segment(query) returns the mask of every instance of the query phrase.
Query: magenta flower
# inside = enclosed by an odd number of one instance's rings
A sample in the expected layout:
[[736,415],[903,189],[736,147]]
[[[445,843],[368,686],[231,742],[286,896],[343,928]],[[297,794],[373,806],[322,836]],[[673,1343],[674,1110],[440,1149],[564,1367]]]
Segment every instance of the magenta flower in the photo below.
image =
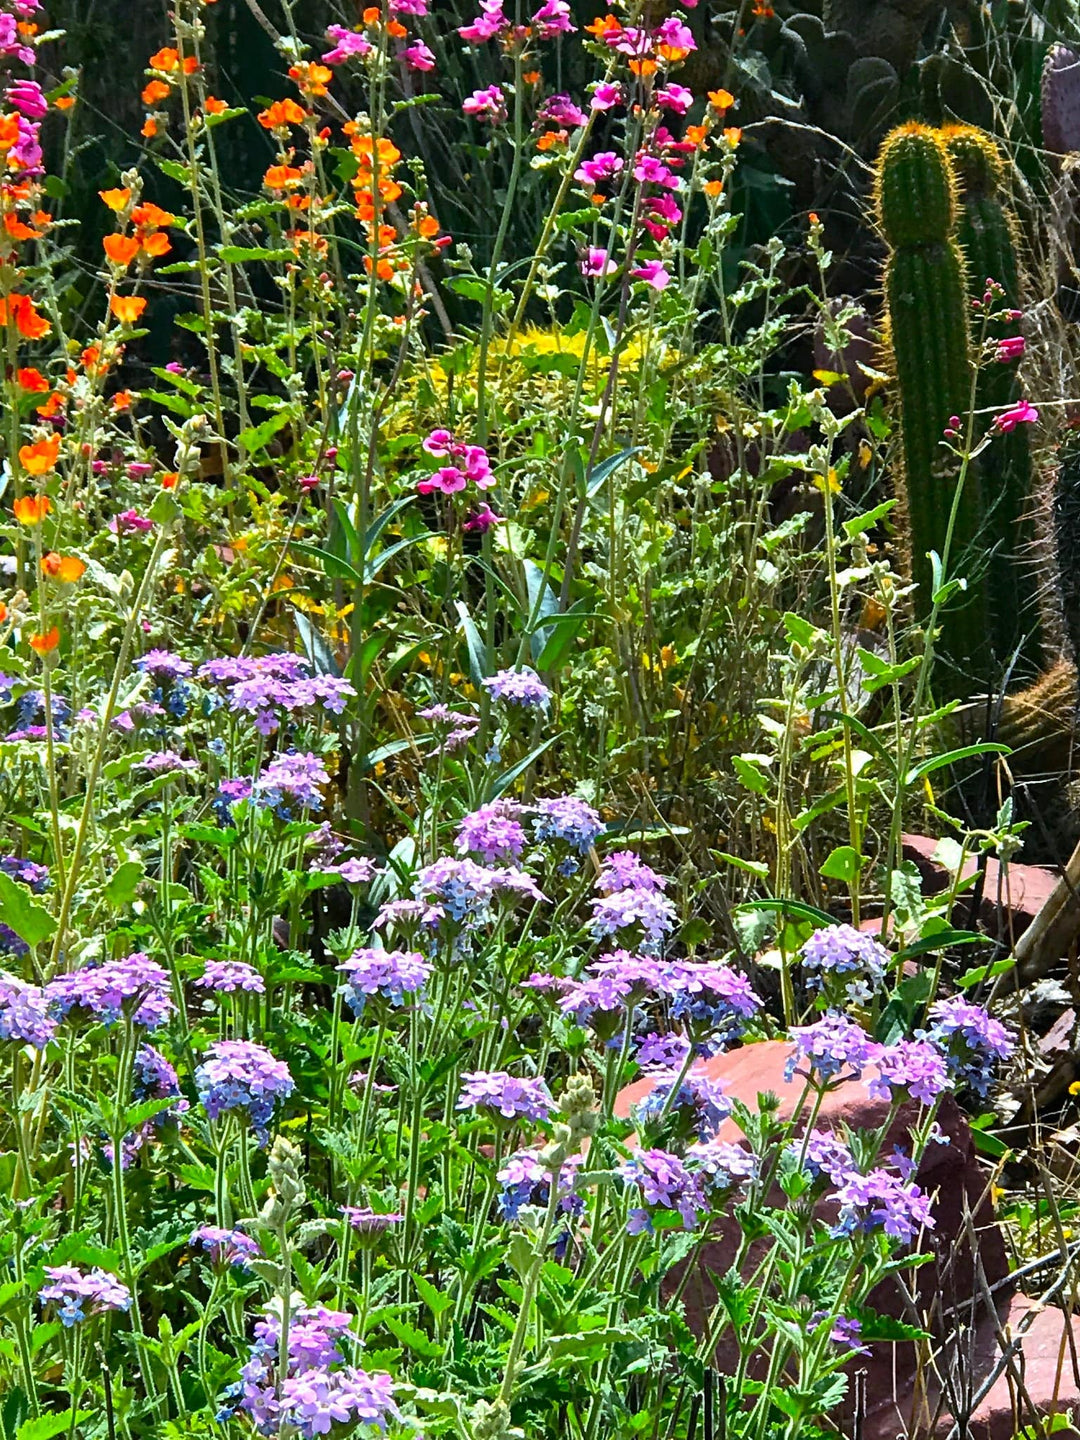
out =
[[32,120],[42,119],[48,112],[48,103],[39,84],[33,80],[23,79],[9,86],[6,91],[6,97],[9,103],[24,116]]
[[351,31],[340,25],[335,24],[327,28],[327,35],[336,42],[334,48],[322,55],[322,59],[325,64],[334,65],[342,64],[354,57],[365,57],[373,52],[373,46],[362,33]]
[[636,158],[633,174],[636,180],[643,184],[655,184],[667,189],[676,190],[680,184],[678,178],[660,158],[641,151]]
[[655,290],[661,291],[667,287],[671,280],[671,276],[661,260],[650,260],[630,272],[633,278],[642,280]]
[[605,111],[614,107],[622,102],[622,93],[620,85],[614,82],[602,81],[597,84],[593,92],[590,104],[593,111]]
[[583,162],[575,172],[574,178],[585,185],[594,186],[620,173],[624,167],[624,161],[614,152],[600,152],[591,159]]
[[1013,430],[1020,424],[1029,424],[1039,422],[1039,411],[1026,400],[1021,400],[1017,405],[999,415],[995,419],[994,424],[999,431],[1007,433]]
[[424,480],[417,482],[416,490],[421,494],[429,494],[436,491],[449,495],[462,491],[467,483],[466,477],[462,471],[453,466],[445,466],[434,472]]
[[569,95],[561,93],[550,97],[542,104],[537,113],[538,119],[549,121],[555,124],[569,128],[577,128],[583,126],[587,119],[586,115],[571,99]]
[[122,534],[146,533],[154,528],[154,522],[148,518],[143,516],[133,509],[129,509],[114,516],[108,523],[108,527],[113,533]]
[[402,50],[400,57],[409,68],[421,72],[431,71],[435,66],[435,56],[428,46],[421,41],[417,41],[412,45]]
[[655,92],[655,98],[658,105],[662,108],[666,108],[681,116],[687,113],[694,99],[693,93],[686,87],[675,83],[669,83],[666,87],[659,89]]
[[697,49],[692,33],[686,25],[676,17],[669,17],[654,31],[654,38],[657,45],[673,50],[690,52]]
[[1024,335],[1006,337],[998,341],[994,358],[1001,363],[1008,363],[1019,359],[1024,355],[1026,347],[1026,341]]
[[566,0],[545,0],[544,4],[532,15],[532,21],[538,28],[540,39],[551,39],[562,33],[574,33],[576,28],[570,21],[570,7]]
[[462,530],[467,531],[476,531],[484,534],[495,525],[505,523],[505,518],[493,512],[485,501],[477,511],[473,512],[462,524]]
[[493,84],[483,89],[478,89],[462,103],[462,109],[465,114],[475,117],[479,121],[495,124],[505,121],[507,117],[505,98],[499,86]]
[[586,278],[605,278],[615,272],[618,268],[614,261],[610,260],[608,250],[597,247],[589,247],[580,262],[580,268],[582,275]]
[[496,37],[501,31],[509,28],[509,23],[502,9],[502,0],[481,0],[481,14],[467,26],[457,28],[462,38],[471,44],[484,43]]

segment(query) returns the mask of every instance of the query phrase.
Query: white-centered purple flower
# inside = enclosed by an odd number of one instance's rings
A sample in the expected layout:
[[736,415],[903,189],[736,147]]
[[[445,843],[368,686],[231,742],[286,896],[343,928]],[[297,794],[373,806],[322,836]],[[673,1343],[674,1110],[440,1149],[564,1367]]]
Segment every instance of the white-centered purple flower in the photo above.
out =
[[792,1028],[789,1036],[795,1045],[785,1069],[785,1078],[790,1082],[801,1063],[809,1066],[811,1080],[816,1084],[825,1083],[847,1071],[851,1077],[858,1078],[873,1060],[876,1047],[859,1025],[843,1014],[830,1012],[811,1025]]
[[840,988],[852,1003],[867,1003],[883,981],[889,960],[889,954],[873,936],[846,924],[837,924],[824,927],[814,932],[801,948],[800,954],[803,965],[808,972],[808,983],[811,989],[829,991],[833,977],[840,977]]
[[204,1251],[213,1265],[223,1267],[233,1266],[244,1267],[250,1259],[261,1256],[262,1252],[257,1242],[240,1230],[206,1225],[195,1230],[189,1238],[189,1244]]
[[895,1098],[902,1098],[905,1092],[923,1105],[933,1105],[940,1096],[950,1088],[950,1079],[945,1059],[940,1050],[926,1040],[900,1040],[891,1046],[877,1046],[872,1059],[878,1073],[869,1081],[868,1090],[873,1097],[890,1102]]
[[833,1230],[835,1235],[882,1230],[891,1238],[910,1243],[922,1229],[934,1229],[935,1223],[930,1206],[930,1198],[916,1185],[883,1168],[877,1168],[864,1175],[851,1176],[830,1198],[837,1202],[840,1208],[839,1220]]
[[[578,856],[586,855],[604,830],[604,825],[597,811],[589,804],[573,795],[564,795],[538,801],[535,807],[533,826],[535,841],[543,844],[562,843]],[[559,864],[559,870],[563,875],[574,873],[578,864],[570,855]]]
[[550,704],[551,692],[531,667],[503,670],[482,680],[483,687],[488,690],[493,699],[524,708],[546,710]]
[[833,1131],[814,1129],[805,1137],[792,1143],[788,1151],[797,1161],[801,1159],[801,1166],[813,1180],[824,1178],[838,1187],[859,1173],[850,1149]]
[[130,1014],[135,1024],[152,1031],[164,1024],[174,1011],[168,973],[143,952],[134,952],[123,959],[85,966],[54,978],[45,988],[50,1006],[58,1016],[67,1017],[72,1013],[101,1021],[107,1026],[116,1023],[125,1014]]
[[757,1177],[759,1167],[757,1157],[743,1145],[733,1142],[710,1140],[692,1145],[687,1149],[686,1160],[687,1166],[696,1175],[705,1194],[713,1199],[745,1185]]
[[65,1328],[70,1328],[106,1311],[127,1311],[131,1308],[132,1297],[126,1286],[113,1275],[97,1266],[87,1272],[74,1266],[44,1266],[44,1273],[48,1281],[38,1292],[38,1298],[43,1307],[55,1304],[60,1319]]
[[239,991],[261,994],[265,993],[265,983],[262,976],[249,963],[233,960],[211,960],[207,961],[202,975],[193,982],[197,987],[220,993],[234,993]]
[[268,1139],[268,1126],[278,1103],[292,1093],[294,1085],[288,1066],[260,1044],[241,1040],[225,1040],[211,1045],[194,1074],[199,1097],[211,1122],[226,1112],[245,1112],[261,1145]]
[[645,1206],[631,1208],[627,1228],[630,1235],[653,1230],[650,1209],[666,1209],[680,1214],[685,1230],[693,1229],[697,1223],[698,1213],[707,1207],[700,1178],[689,1170],[680,1158],[664,1150],[655,1148],[633,1152],[632,1157],[618,1168],[620,1176],[640,1193]]
[[431,976],[432,966],[419,952],[370,948],[361,948],[337,968],[346,978],[341,992],[356,1016],[362,1015],[368,998],[379,996],[396,1006],[403,1005],[406,996],[418,996]]
[[540,903],[546,899],[530,875],[514,866],[486,868],[467,858],[444,857],[421,869],[413,883],[416,898],[439,904],[451,920],[473,926],[486,922],[493,914],[496,903],[503,900],[514,901],[523,897]]
[[269,762],[251,788],[252,799],[258,804],[271,809],[283,820],[297,819],[299,813],[321,808],[323,803],[322,788],[329,784],[329,776],[321,760],[312,753],[287,752],[276,756]]
[[0,972],[0,1040],[12,1040],[22,1044],[29,1044],[40,1050],[44,1048],[54,1036],[56,1029],[56,1020],[51,1012],[48,995],[44,989],[5,972]]
[[555,1110],[555,1103],[543,1079],[516,1077],[504,1071],[476,1071],[462,1073],[463,1087],[456,1105],[459,1110],[477,1108],[484,1109],[507,1120],[529,1119],[536,1121],[546,1121]]
[[476,854],[488,865],[504,862],[515,862],[522,856],[526,842],[526,833],[519,817],[524,813],[524,807],[511,799],[498,799],[466,815],[459,824],[455,846],[460,855]]
[[1015,1043],[1008,1030],[982,1007],[956,996],[935,1002],[930,1008],[929,1017],[931,1024],[927,1037],[944,1052],[950,1074],[958,1085],[968,1086],[981,1098],[986,1098],[997,1062],[1008,1060],[1015,1048]]

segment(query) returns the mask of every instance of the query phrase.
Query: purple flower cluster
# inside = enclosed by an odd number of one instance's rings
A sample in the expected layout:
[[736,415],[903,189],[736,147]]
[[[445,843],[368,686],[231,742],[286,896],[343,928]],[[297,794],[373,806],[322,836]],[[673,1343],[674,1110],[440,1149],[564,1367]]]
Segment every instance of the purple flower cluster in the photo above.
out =
[[800,953],[803,964],[810,973],[809,982],[813,989],[826,989],[832,976],[844,977],[844,990],[851,1003],[866,1003],[884,979],[889,958],[888,953],[873,936],[846,924],[836,924],[817,930],[803,945]]
[[667,881],[642,862],[635,853],[627,851],[615,853],[607,859],[595,884],[600,896],[592,905],[591,932],[596,939],[618,935],[628,941],[634,936],[643,949],[656,952],[676,924],[675,905],[663,894]]
[[289,751],[275,756],[266,766],[251,787],[251,797],[258,805],[271,809],[283,820],[296,819],[296,812],[320,809],[323,803],[322,788],[329,784],[329,776],[321,760],[311,753]]
[[186,682],[192,673],[193,667],[191,663],[164,649],[153,649],[133,662],[133,668],[147,675],[153,683],[150,695],[152,705],[160,708],[159,714],[168,714],[179,720],[183,718],[187,712],[191,696],[191,688]]
[[346,977],[342,993],[356,1016],[363,1014],[367,1000],[378,995],[395,1006],[402,1005],[406,995],[415,995],[422,991],[431,974],[431,964],[418,952],[369,948],[360,948],[346,961],[336,968]]
[[[0,857],[0,871],[12,878],[26,885],[35,893],[40,893],[49,882],[49,872],[47,867],[13,856]],[[0,953],[8,954],[19,957],[28,953],[29,947],[15,931],[5,924],[0,923]]]
[[516,867],[510,866],[488,869],[467,858],[444,857],[421,869],[416,878],[413,891],[417,898],[437,903],[452,921],[473,926],[483,923],[489,918],[498,899],[524,897],[539,902],[546,899],[530,875]]
[[[676,1156],[661,1149],[635,1150],[630,1160],[619,1167],[619,1174],[629,1185],[636,1187],[647,1207],[675,1211],[681,1216],[685,1230],[693,1229],[697,1222],[698,1213],[706,1207],[700,1179]],[[649,1208],[637,1207],[630,1210],[627,1231],[634,1234],[653,1230]]]
[[130,1291],[113,1275],[98,1267],[85,1271],[73,1266],[44,1266],[44,1272],[49,1282],[38,1291],[38,1298],[43,1307],[54,1304],[58,1306],[58,1316],[67,1329],[105,1311],[129,1311],[132,1301]]
[[[570,794],[539,801],[535,807],[534,836],[538,843],[561,842],[578,855],[586,855],[603,831],[604,825],[597,811],[582,800]],[[571,874],[577,867],[572,857],[567,857],[559,866],[560,873]]]
[[827,1083],[847,1068],[853,1078],[858,1078],[866,1067],[874,1060],[877,1047],[856,1023],[843,1014],[830,1012],[811,1025],[791,1028],[790,1036],[795,1046],[786,1066],[785,1077],[790,1083],[800,1062],[809,1064],[811,1081],[816,1084]]
[[878,1072],[868,1085],[868,1092],[875,1098],[892,1101],[896,1095],[906,1093],[924,1105],[931,1105],[950,1088],[950,1079],[944,1056],[934,1045],[925,1040],[900,1040],[892,1046],[876,1046],[872,1060]]
[[762,1002],[744,974],[724,964],[675,960],[666,967],[665,976],[667,989],[672,1001],[672,1015],[681,1020],[695,1037],[704,1034],[711,1037],[714,1044],[726,1044],[743,1033],[746,1026],[760,1011]]
[[710,1199],[725,1194],[755,1178],[758,1173],[758,1159],[753,1153],[739,1143],[711,1141],[692,1145],[688,1148],[686,1158],[688,1166],[698,1178],[703,1191]]
[[457,1109],[482,1108],[509,1120],[528,1119],[539,1121],[547,1120],[555,1108],[555,1103],[543,1080],[515,1077],[504,1071],[478,1071],[462,1073],[463,1087],[457,1103]]
[[25,982],[5,972],[0,972],[0,1040],[11,1040],[43,1049],[55,1035],[56,1022],[50,1010],[48,993],[43,988]]
[[250,965],[242,961],[230,960],[208,960],[202,975],[194,983],[197,987],[215,992],[230,993],[241,991],[261,994],[265,993],[265,983],[261,975]]
[[837,1187],[858,1174],[850,1148],[831,1131],[814,1129],[802,1140],[792,1144],[789,1151],[797,1161],[801,1155],[802,1168],[815,1180],[824,1177]]
[[605,895],[625,890],[635,890],[653,893],[665,891],[669,882],[666,877],[661,876],[642,861],[636,852],[627,850],[613,853],[606,858],[601,867],[596,883],[596,890]]
[[426,720],[440,730],[445,732],[442,741],[442,748],[449,752],[459,749],[469,742],[480,728],[480,721],[478,717],[465,712],[454,711],[444,704],[435,704],[417,712],[420,718]]
[[134,1095],[137,1100],[173,1100],[177,1102],[158,1114],[151,1123],[155,1125],[160,1124],[166,1117],[180,1115],[189,1109],[189,1103],[183,1096],[175,1068],[156,1048],[144,1043],[136,1053],[134,1063],[133,1083]]
[[648,1072],[659,1070],[680,1070],[692,1048],[691,1042],[684,1036],[675,1032],[664,1034],[651,1032],[638,1040],[634,1058],[641,1069]]
[[929,1018],[932,1023],[927,1037],[944,1051],[949,1072],[957,1084],[970,1087],[980,1098],[986,1098],[997,1062],[1008,1059],[1015,1049],[1014,1042],[1006,1027],[989,1015],[985,1009],[956,996],[936,1002],[930,1007]]
[[465,816],[459,826],[454,846],[459,853],[479,855],[487,865],[492,865],[499,861],[514,862],[521,858],[526,842],[526,834],[519,818],[524,812],[524,807],[511,799],[498,799]]
[[635,1116],[640,1128],[655,1127],[665,1114],[683,1131],[695,1133],[699,1142],[703,1144],[714,1138],[722,1122],[731,1112],[731,1102],[724,1093],[722,1084],[711,1079],[703,1066],[694,1065],[680,1080],[680,1071],[667,1072],[658,1076],[652,1090],[635,1108]]
[[[353,1318],[349,1313],[332,1311],[321,1305],[292,1311],[286,1343],[286,1375],[279,1376],[281,1321],[273,1312],[255,1325],[255,1341],[248,1361],[242,1369],[239,1404],[261,1434],[296,1433],[305,1440],[330,1433],[337,1426],[373,1425],[384,1431],[388,1419],[398,1417],[390,1375],[368,1372],[346,1363],[340,1344]],[[228,1409],[218,1419],[228,1419]]]
[[488,690],[493,699],[524,708],[546,710],[550,704],[551,692],[539,678],[535,671],[528,667],[503,670],[482,680],[483,687]]
[[200,769],[198,762],[191,759],[185,759],[172,749],[149,754],[134,768],[152,775],[174,773],[197,773]]
[[840,1205],[839,1219],[832,1232],[837,1235],[883,1230],[887,1236],[909,1244],[922,1229],[934,1229],[935,1221],[930,1208],[930,1198],[916,1185],[883,1168],[877,1168],[864,1175],[851,1175],[831,1197]]
[[294,1083],[286,1063],[278,1060],[263,1046],[243,1040],[225,1040],[210,1046],[202,1063],[196,1068],[195,1079],[199,1097],[211,1122],[229,1111],[245,1111],[261,1145],[268,1139],[268,1125],[277,1103],[292,1094]]
[[84,967],[55,978],[45,987],[51,1008],[64,1018],[74,1011],[112,1026],[125,1014],[131,1014],[135,1024],[152,1031],[166,1022],[174,1009],[167,972],[141,952],[135,952],[122,959]]
[[342,861],[313,864],[311,868],[324,875],[335,875],[348,884],[366,884],[373,879],[378,870],[376,862],[369,857],[351,857]]
[[207,1254],[212,1264],[217,1267],[245,1266],[250,1258],[261,1256],[262,1252],[257,1242],[240,1230],[211,1226],[201,1226],[192,1233],[188,1244],[198,1247]]
[[341,1213],[353,1230],[366,1235],[377,1235],[402,1222],[405,1217],[399,1213],[380,1213],[366,1207],[346,1206],[341,1207]]

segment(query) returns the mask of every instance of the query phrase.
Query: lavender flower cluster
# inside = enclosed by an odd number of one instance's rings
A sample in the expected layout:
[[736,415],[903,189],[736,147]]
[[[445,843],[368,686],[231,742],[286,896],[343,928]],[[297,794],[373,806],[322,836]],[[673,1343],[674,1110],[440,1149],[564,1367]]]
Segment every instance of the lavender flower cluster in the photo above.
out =
[[264,1046],[244,1040],[224,1040],[210,1046],[195,1072],[197,1092],[211,1122],[227,1112],[243,1112],[252,1126],[260,1144],[265,1145],[268,1138],[268,1126],[278,1102],[288,1097],[295,1087],[287,1063],[276,1059]]
[[131,1292],[115,1276],[96,1266],[88,1271],[69,1265],[43,1267],[49,1282],[38,1291],[38,1298],[42,1306],[57,1305],[57,1313],[64,1327],[70,1328],[106,1311],[128,1311],[132,1302]]

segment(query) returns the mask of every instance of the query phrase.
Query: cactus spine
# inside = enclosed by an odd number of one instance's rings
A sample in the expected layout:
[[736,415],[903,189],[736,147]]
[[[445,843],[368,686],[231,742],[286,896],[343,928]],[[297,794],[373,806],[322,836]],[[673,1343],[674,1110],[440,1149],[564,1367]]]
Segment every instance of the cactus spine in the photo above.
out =
[[[1025,670],[1034,674],[1039,665],[1038,586],[1031,553],[1034,545],[1030,451],[1027,427],[1020,426],[1010,433],[996,438],[978,460],[981,494],[988,508],[983,522],[984,546],[989,555],[987,591],[995,656],[999,663],[1010,659],[1020,644]],[[966,259],[969,299],[982,299],[988,277],[1002,286],[1008,307],[1020,308],[1021,292],[1013,220],[1001,201],[1005,173],[1002,155],[992,138],[974,127],[955,125],[942,131],[957,183],[959,204],[955,237]],[[1005,408],[1020,399],[1019,385],[1014,365],[984,361],[977,380],[976,405],[980,411]],[[989,338],[999,339],[1017,330],[1010,324]]]
[[[900,494],[910,570],[919,587],[916,596],[917,613],[924,619],[933,603],[929,551],[943,552],[956,484],[956,464],[941,443],[950,415],[965,415],[971,400],[971,370],[966,279],[963,257],[953,237],[957,210],[957,184],[943,138],[929,127],[912,123],[895,129],[883,143],[878,162],[876,197],[879,224],[890,249],[885,271],[888,336],[900,406],[903,470]],[[968,576],[968,593],[954,598],[941,617],[940,651],[963,673],[983,677],[987,669],[987,620],[983,587],[974,577],[972,548],[979,529],[980,509],[976,476],[969,470],[959,505],[950,554],[950,571]]]

